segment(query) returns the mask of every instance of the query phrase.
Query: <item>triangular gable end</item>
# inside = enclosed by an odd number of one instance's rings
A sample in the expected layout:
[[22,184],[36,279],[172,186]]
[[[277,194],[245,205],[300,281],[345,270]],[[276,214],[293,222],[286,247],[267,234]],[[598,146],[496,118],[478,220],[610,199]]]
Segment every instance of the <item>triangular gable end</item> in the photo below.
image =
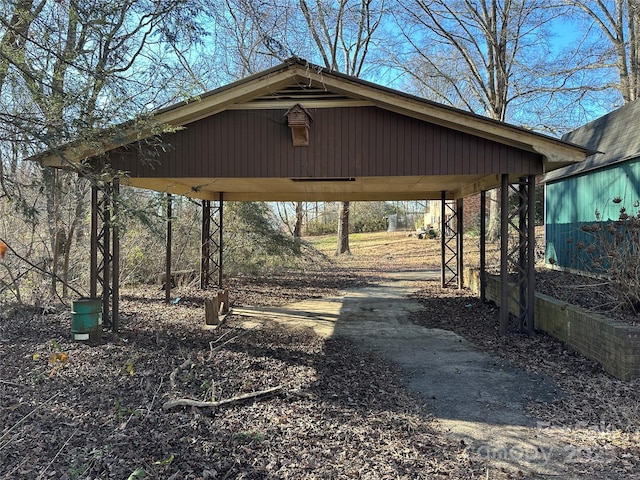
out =
[[[539,154],[545,158],[545,171],[581,161],[585,154],[566,142],[511,125],[423,99],[316,66],[298,58],[292,58],[278,66],[206,93],[192,100],[159,110],[154,116],[155,123],[175,128],[184,126],[225,110],[261,108],[289,108],[296,103],[301,103],[307,108],[324,108],[366,106],[374,106],[449,128]],[[65,152],[65,163],[55,154],[41,154],[37,159],[47,166],[63,167],[66,162],[76,163],[89,156],[101,154],[120,145],[113,144],[106,144],[102,146],[87,146],[80,143]],[[144,138],[145,133],[129,128],[129,135],[122,136],[121,145]]]

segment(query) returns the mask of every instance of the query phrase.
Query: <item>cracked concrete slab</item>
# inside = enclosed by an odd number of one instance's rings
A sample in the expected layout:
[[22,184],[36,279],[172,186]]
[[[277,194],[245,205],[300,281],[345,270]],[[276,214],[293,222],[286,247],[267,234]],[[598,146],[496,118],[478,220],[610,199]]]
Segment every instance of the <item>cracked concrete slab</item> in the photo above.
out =
[[245,326],[254,325],[266,317],[291,327],[310,328],[319,335],[326,337],[335,336],[348,338],[360,348],[375,352],[397,363],[410,374],[410,387],[421,394],[430,405],[440,427],[447,436],[461,442],[471,451],[486,459],[488,470],[506,467],[516,468],[527,474],[535,473],[538,478],[572,478],[567,460],[571,447],[563,444],[551,430],[539,427],[542,421],[527,414],[523,406],[531,402],[549,402],[560,393],[551,378],[525,372],[483,352],[454,332],[415,325],[410,321],[410,313],[422,310],[421,303],[407,297],[419,289],[421,281],[439,278],[439,271],[389,273],[387,280],[381,284],[345,291],[341,296],[303,301],[280,307],[254,308],[250,307],[234,308],[233,313],[242,317]]

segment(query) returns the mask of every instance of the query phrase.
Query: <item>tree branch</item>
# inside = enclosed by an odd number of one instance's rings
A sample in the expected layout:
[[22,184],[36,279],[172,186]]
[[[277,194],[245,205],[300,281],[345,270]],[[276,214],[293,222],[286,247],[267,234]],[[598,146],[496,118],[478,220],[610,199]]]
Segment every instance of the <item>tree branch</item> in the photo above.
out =
[[278,386],[259,391],[249,393],[230,398],[228,399],[215,402],[200,401],[188,399],[181,399],[169,400],[163,404],[163,409],[166,410],[177,407],[182,406],[202,407],[215,408],[224,405],[236,403],[247,399],[265,396],[280,391],[283,387],[280,385]]
[[80,296],[86,296],[84,294],[70,285],[61,278],[56,274],[47,271],[17,253],[7,242],[0,238],[0,241],[3,241],[7,245],[7,249],[14,254],[17,258],[26,263],[33,268],[44,274],[59,281],[66,286],[75,293]]

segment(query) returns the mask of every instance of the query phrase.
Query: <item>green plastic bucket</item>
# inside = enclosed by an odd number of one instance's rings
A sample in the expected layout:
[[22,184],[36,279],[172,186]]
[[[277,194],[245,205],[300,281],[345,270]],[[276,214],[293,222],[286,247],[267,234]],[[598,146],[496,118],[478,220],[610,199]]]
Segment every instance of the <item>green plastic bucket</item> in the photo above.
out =
[[101,338],[102,328],[102,298],[83,297],[72,302],[72,318],[71,331],[74,340],[83,341],[95,340]]

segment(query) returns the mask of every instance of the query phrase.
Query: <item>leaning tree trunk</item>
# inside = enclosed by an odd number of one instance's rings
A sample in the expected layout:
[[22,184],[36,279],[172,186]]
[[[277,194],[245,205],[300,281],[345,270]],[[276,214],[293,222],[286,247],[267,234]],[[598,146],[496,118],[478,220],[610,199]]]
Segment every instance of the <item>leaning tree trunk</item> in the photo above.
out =
[[337,238],[337,244],[336,255],[346,254],[349,255],[351,254],[349,246],[349,202],[340,202]]

